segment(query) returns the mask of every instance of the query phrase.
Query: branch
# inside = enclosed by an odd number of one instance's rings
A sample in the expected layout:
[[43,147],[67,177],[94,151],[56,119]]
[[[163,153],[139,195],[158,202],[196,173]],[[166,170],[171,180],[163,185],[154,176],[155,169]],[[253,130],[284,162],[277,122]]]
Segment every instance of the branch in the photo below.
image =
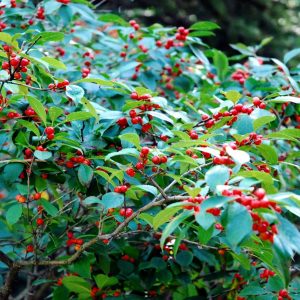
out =
[[0,251],[0,261],[1,261],[6,264],[6,265],[10,267],[11,266],[13,265],[13,261],[4,253]]

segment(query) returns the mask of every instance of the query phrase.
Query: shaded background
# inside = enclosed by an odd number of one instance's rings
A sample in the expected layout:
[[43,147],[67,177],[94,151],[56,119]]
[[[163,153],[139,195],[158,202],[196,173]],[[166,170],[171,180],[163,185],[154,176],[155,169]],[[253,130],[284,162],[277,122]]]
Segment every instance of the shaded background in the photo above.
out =
[[188,26],[197,21],[207,20],[215,22],[221,26],[221,30],[216,31],[216,36],[204,38],[212,46],[225,51],[229,54],[237,54],[229,45],[240,42],[249,45],[257,44],[263,39],[270,36],[274,37],[271,43],[264,47],[259,54],[274,57],[281,58],[285,52],[300,46],[300,0],[94,0],[93,3],[98,11],[117,13],[128,20],[134,18],[143,24],[148,25],[155,23],[160,23],[164,25],[177,26]]

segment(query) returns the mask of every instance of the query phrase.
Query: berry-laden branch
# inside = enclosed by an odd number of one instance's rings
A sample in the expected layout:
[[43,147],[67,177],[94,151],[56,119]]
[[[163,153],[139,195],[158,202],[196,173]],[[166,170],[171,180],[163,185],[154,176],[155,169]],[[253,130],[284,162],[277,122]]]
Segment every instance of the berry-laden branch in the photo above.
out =
[[[59,266],[68,265],[76,261],[81,255],[85,251],[98,242],[104,240],[111,240],[115,238],[123,236],[127,236],[129,233],[122,233],[121,231],[127,226],[129,222],[136,218],[139,214],[152,208],[156,206],[160,206],[167,202],[179,200],[185,200],[189,198],[189,196],[169,196],[166,194],[173,185],[177,183],[174,181],[170,184],[163,190],[156,181],[152,177],[148,177],[148,180],[160,191],[159,195],[155,197],[152,201],[136,211],[130,216],[125,219],[112,233],[108,234],[100,234],[89,241],[85,243],[79,248],[77,252],[67,259],[61,260],[36,260],[26,261],[24,260],[16,262],[12,262],[9,257],[4,254],[0,256],[0,260],[9,265],[11,268],[6,280],[5,284],[0,290],[1,299],[6,300],[11,292],[11,288],[12,284],[20,269],[30,266]],[[209,163],[200,166],[188,171],[183,175],[187,175],[191,172],[197,169],[202,168],[211,164]],[[198,243],[187,240],[183,240],[187,243],[193,244],[199,247],[203,247]],[[135,231],[134,233],[137,234],[141,233],[143,231]],[[161,196],[164,199],[160,199]],[[131,231],[130,235],[133,234]]]

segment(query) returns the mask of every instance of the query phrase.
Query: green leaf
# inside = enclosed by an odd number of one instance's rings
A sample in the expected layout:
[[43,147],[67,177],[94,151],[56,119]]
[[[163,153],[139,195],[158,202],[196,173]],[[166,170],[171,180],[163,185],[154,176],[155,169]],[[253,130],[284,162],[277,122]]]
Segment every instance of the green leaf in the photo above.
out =
[[52,41],[56,42],[60,41],[64,39],[64,34],[61,32],[42,32],[38,34],[34,38],[33,40],[38,40],[37,44],[44,44],[46,42]]
[[123,26],[129,26],[128,22],[127,22],[122,18],[119,16],[115,14],[108,13],[104,13],[106,14],[100,15],[99,20],[104,22],[115,23],[119,24]]
[[178,211],[182,209],[182,207],[178,207],[180,206],[176,207],[167,207],[159,212],[158,214],[154,216],[153,221],[153,226],[154,230],[156,230],[162,225],[168,222]]
[[173,219],[166,227],[163,231],[160,241],[160,245],[162,249],[166,240],[178,227],[186,218],[190,217],[193,213],[193,212],[189,210],[186,210],[180,214]]
[[235,253],[231,253],[231,254],[235,260],[239,262],[244,269],[249,270],[251,269],[251,266],[250,261],[247,255],[246,255],[242,253],[239,254]]
[[238,102],[239,100],[242,96],[243,95],[238,92],[239,91],[233,90],[228,90],[230,91],[222,92],[222,93],[226,98],[227,99],[233,102],[234,103]]
[[183,267],[187,267],[191,264],[193,260],[193,256],[192,252],[185,250],[179,252],[176,257],[176,261],[179,265]]
[[105,209],[120,207],[123,205],[124,199],[124,195],[119,193],[111,192],[104,194],[102,198],[102,203]]
[[80,87],[76,85],[68,85],[66,88],[66,95],[70,98],[77,104],[78,104],[83,97],[84,95],[84,90]]
[[87,82],[88,83],[92,83],[97,84],[101,86],[112,87],[116,85],[117,85],[117,83],[112,81],[105,80],[97,78],[85,78],[78,80],[74,83],[83,83]]
[[115,156],[125,155],[125,156],[129,155],[130,156],[135,156],[135,157],[139,156],[139,152],[136,149],[132,148],[125,148],[127,149],[123,149],[117,152],[113,152],[107,155],[106,154],[105,160],[108,160]]
[[262,185],[268,193],[274,193],[277,191],[274,185],[273,177],[269,174],[264,172],[256,171],[240,171],[235,175],[250,178],[255,178],[263,183],[262,184]]
[[272,164],[276,164],[278,161],[278,156],[276,151],[274,147],[266,144],[262,144],[257,146],[256,147],[264,158],[264,159],[268,161]]
[[80,183],[84,186],[88,186],[92,180],[93,176],[93,170],[90,166],[83,164],[81,164],[78,170],[78,178]]
[[270,123],[276,119],[275,115],[270,115],[272,116],[264,116],[254,120],[253,123],[253,128],[255,131],[266,124]]
[[102,288],[115,285],[119,282],[117,277],[110,277],[106,275],[102,274],[100,274],[96,276],[95,275],[94,279],[97,285],[100,289],[104,289]]
[[214,216],[212,214],[206,213],[206,211],[201,208],[200,212],[195,215],[195,219],[198,224],[204,229],[207,230],[214,224],[216,220]]
[[77,112],[73,112],[66,116],[66,118],[64,122],[64,123],[68,122],[77,121],[81,121],[89,119],[93,117],[90,112],[79,111]]
[[87,278],[91,278],[91,257],[85,256],[84,256],[74,263],[72,270],[73,272],[77,273],[81,276]]
[[211,36],[215,36],[215,34],[211,31],[193,31],[189,33],[189,36],[192,37],[202,37]]
[[24,127],[31,131],[37,136],[39,137],[40,135],[39,129],[37,128],[35,124],[22,119],[20,119],[18,120],[18,124],[19,124]]
[[223,166],[214,166],[206,172],[205,176],[205,180],[208,185],[211,188],[209,189],[215,190],[217,185],[223,185],[230,177],[229,169],[227,167]]
[[54,68],[57,69],[62,69],[66,70],[66,68],[65,64],[58,60],[54,58],[50,57],[42,57],[41,60],[46,62],[49,66]]
[[45,109],[43,104],[37,99],[31,96],[28,96],[28,101],[30,105],[39,117],[43,122],[46,126],[46,121],[47,117]]
[[256,283],[251,283],[244,288],[243,288],[241,292],[239,292],[239,296],[243,297],[248,296],[254,296],[266,294],[267,291],[263,288],[262,288]]
[[90,296],[91,287],[90,283],[87,282],[87,281],[80,277],[76,276],[65,276],[62,281],[64,286],[65,286],[71,291],[77,293],[88,293]]
[[242,240],[252,232],[252,219],[247,209],[243,206],[237,203],[233,203],[229,206],[227,214],[228,218],[227,220],[227,224],[225,228],[225,232],[227,241],[234,247],[238,245]]
[[290,102],[298,104],[300,104],[300,99],[299,97],[287,96],[281,96],[277,97],[273,99],[266,101],[268,102],[281,103]]
[[1,70],[0,73],[0,79],[1,81],[6,80],[8,80],[10,77],[8,73],[4,70]]
[[300,54],[300,48],[295,48],[297,49],[294,49],[290,51],[285,54],[283,60],[286,65],[291,59],[292,59]]
[[48,151],[43,151],[35,150],[34,152],[34,156],[39,159],[42,160],[46,160],[52,157],[52,153]]
[[234,199],[235,198],[220,196],[212,196],[214,197],[209,197],[209,198],[204,200],[201,205],[201,209],[204,210],[208,210],[206,209],[217,207],[221,207],[228,202]]
[[18,43],[17,41],[13,41],[12,36],[7,33],[1,32],[0,33],[0,41],[2,41],[9,45],[11,45],[18,49]]
[[241,165],[242,165],[249,162],[250,160],[250,156],[247,152],[240,150],[235,150],[230,147],[226,147],[226,150],[229,156],[237,163]]
[[97,123],[99,120],[99,115],[98,115],[96,110],[89,100],[87,100],[84,96],[81,100],[81,102],[88,110],[91,114],[96,120]]
[[58,107],[50,107],[49,111],[48,111],[50,118],[52,122],[56,121],[58,117],[62,115],[64,112],[64,110],[62,108]]
[[144,191],[150,193],[155,196],[158,194],[158,191],[156,187],[149,185],[136,185],[138,186],[134,186],[129,189],[132,190],[139,190],[139,189]]
[[229,65],[227,56],[222,52],[217,50],[214,50],[213,54],[213,61],[215,66],[217,70],[218,77],[222,80],[223,80],[228,71],[228,69]]
[[22,215],[22,204],[18,203],[19,204],[15,204],[8,209],[6,213],[6,219],[8,224],[12,225],[18,222]]
[[126,133],[124,134],[119,136],[120,139],[123,140],[127,141],[134,145],[137,149],[138,149],[142,148],[140,146],[140,139],[138,134],[134,133]]
[[102,203],[100,199],[94,196],[90,196],[86,198],[83,200],[83,202],[85,205],[96,204],[100,204]]
[[42,200],[39,200],[39,204],[42,205],[46,212],[53,217],[57,216],[58,210],[53,204],[48,201],[44,199],[40,199]]
[[207,21],[201,21],[196,23],[195,23],[188,29],[193,30],[202,30],[206,31],[209,30],[207,31],[218,29],[220,29],[220,27],[215,23]]
[[189,196],[193,198],[197,196],[200,193],[201,189],[202,188],[191,188],[185,185],[183,187],[186,192],[187,192]]
[[5,166],[1,175],[2,175],[5,182],[9,182],[10,183],[14,182],[18,178],[20,174],[23,170],[24,168],[24,164],[20,163],[11,163]]

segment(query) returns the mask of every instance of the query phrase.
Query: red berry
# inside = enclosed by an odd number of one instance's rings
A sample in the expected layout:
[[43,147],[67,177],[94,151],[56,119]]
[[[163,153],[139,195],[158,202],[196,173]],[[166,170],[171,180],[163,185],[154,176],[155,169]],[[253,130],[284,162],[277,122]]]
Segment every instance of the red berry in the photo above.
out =
[[36,222],[38,226],[42,226],[44,224],[44,220],[42,218],[38,218],[36,221]]
[[132,92],[130,96],[132,98],[130,99],[136,100],[140,99],[139,98],[138,94],[136,92]]
[[145,166],[144,165],[142,162],[138,162],[136,165],[136,169],[140,170],[144,169]]
[[259,189],[255,190],[253,194],[260,200],[261,200],[265,197],[266,193],[264,189],[262,188],[257,188]]
[[48,134],[46,135],[53,134],[55,131],[53,127],[46,127],[45,129],[45,133]]
[[161,162],[161,158],[159,156],[155,156],[152,158],[152,162],[155,164],[160,164]]
[[133,209],[129,208],[127,208],[125,212],[125,216],[128,217],[130,217],[133,213]]
[[150,149],[147,147],[142,147],[141,152],[143,155],[143,156],[147,156],[149,153]]
[[126,174],[131,177],[134,177],[135,176],[135,172],[133,168],[130,168],[126,170]]

